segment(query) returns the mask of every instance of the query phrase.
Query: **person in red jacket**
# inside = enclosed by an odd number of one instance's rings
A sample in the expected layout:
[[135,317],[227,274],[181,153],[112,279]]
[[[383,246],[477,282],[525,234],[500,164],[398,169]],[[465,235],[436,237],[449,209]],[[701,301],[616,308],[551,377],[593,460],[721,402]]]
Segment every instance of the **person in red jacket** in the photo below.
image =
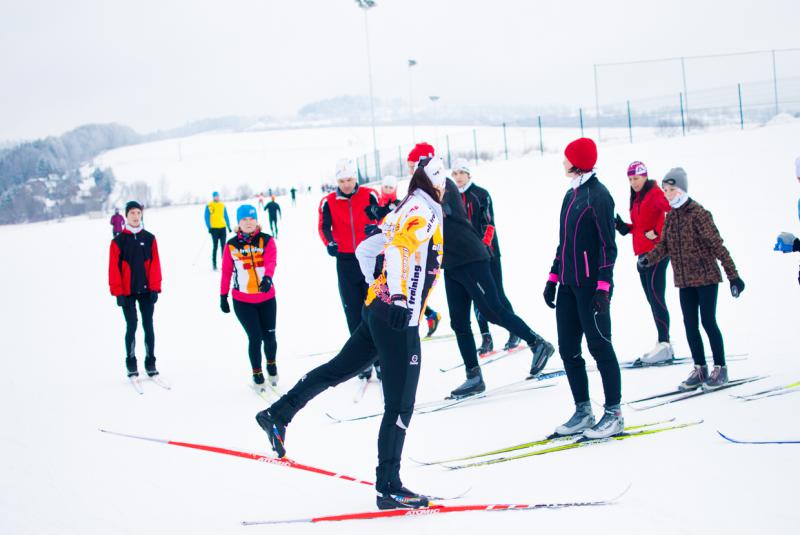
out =
[[109,283],[111,296],[116,297],[117,305],[122,308],[127,327],[125,338],[125,361],[129,378],[138,377],[138,369],[135,351],[135,335],[138,322],[136,308],[137,301],[141,315],[145,337],[145,369],[150,378],[158,374],[154,348],[153,311],[161,289],[162,278],[157,243],[154,235],[144,229],[142,225],[143,208],[137,201],[131,201],[126,204],[125,211],[126,225],[122,232],[111,241],[109,259]]
[[[618,232],[624,236],[631,233],[634,252],[637,258],[650,252],[660,240],[666,214],[671,208],[663,192],[654,180],[648,180],[648,172],[644,163],[636,161],[629,165],[627,173],[630,184],[630,210],[631,224],[625,223],[617,213],[615,220],[615,225]],[[656,325],[658,340],[654,348],[639,359],[640,364],[649,365],[668,361],[675,358],[669,336],[670,316],[665,302],[666,274],[669,261],[668,255],[654,265],[639,269],[640,279]]]
[[[351,159],[342,159],[337,162],[335,176],[338,186],[336,190],[324,196],[319,205],[319,235],[329,255],[335,257],[339,290],[341,300],[350,334],[354,333],[361,321],[361,310],[366,297],[368,286],[362,274],[355,252],[358,246],[366,237],[366,226],[378,223],[376,217],[368,214],[369,208],[379,207],[377,193],[372,189],[358,185],[358,172],[355,162]],[[362,379],[370,379],[372,366],[358,376]]]

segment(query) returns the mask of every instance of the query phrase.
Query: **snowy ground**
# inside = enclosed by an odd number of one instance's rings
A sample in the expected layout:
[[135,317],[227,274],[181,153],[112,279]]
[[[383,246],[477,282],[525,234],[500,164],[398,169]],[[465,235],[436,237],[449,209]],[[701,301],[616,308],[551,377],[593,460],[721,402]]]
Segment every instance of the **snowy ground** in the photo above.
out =
[[[208,237],[202,224],[202,205],[147,211],[146,226],[158,236],[164,272],[164,291],[156,307],[157,353],[162,373],[174,386],[169,393],[147,382],[140,397],[124,381],[122,315],[107,292],[108,221],[81,218],[55,223],[0,228],[0,248],[36,252],[0,265],[6,303],[0,347],[5,360],[0,386],[3,424],[0,430],[0,532],[5,533],[307,533],[408,533],[520,533],[571,532],[616,533],[788,533],[800,518],[793,489],[800,474],[797,446],[743,446],[724,443],[716,429],[747,439],[800,438],[797,415],[800,393],[742,404],[727,395],[800,380],[796,326],[798,315],[797,256],[771,252],[775,237],[782,229],[800,233],[796,212],[798,185],[792,176],[800,125],[792,122],[761,129],[602,147],[597,170],[625,215],[628,193],[625,170],[631,159],[645,160],[655,178],[677,164],[688,170],[691,195],[712,211],[747,287],[739,301],[721,287],[718,317],[729,353],[749,353],[749,360],[730,363],[731,378],[770,373],[763,382],[644,412],[624,411],[628,425],[674,417],[681,421],[705,420],[702,425],[659,435],[456,472],[404,463],[403,478],[410,488],[437,494],[473,488],[462,503],[577,500],[610,497],[633,484],[621,501],[610,507],[370,521],[343,525],[240,527],[239,521],[373,510],[373,492],[365,486],[253,461],[100,434],[99,428],[265,453],[269,449],[252,416],[265,404],[250,391],[245,335],[234,317],[218,311],[218,274],[210,271]],[[566,184],[558,154],[480,166],[474,175],[494,195],[507,289],[517,312],[545,337],[555,341],[555,315],[542,303],[541,292],[556,244],[558,210]],[[337,347],[347,336],[337,291],[334,264],[316,237],[316,195],[301,197],[297,207],[284,206],[277,270],[279,366],[284,389],[325,358],[304,355]],[[550,388],[414,418],[406,444],[406,457],[426,459],[469,453],[543,437],[570,415],[572,407],[566,380],[561,378]],[[380,394],[373,384],[359,406],[351,401],[357,385],[351,382],[321,395],[290,425],[287,444],[290,457],[301,462],[372,480],[376,455],[377,419],[335,425],[323,413],[351,415],[380,409]],[[637,278],[629,239],[620,238],[613,311],[614,342],[621,361],[652,348],[656,334]],[[437,367],[460,361],[454,341],[425,342],[418,401],[441,398],[464,378],[460,371],[441,374]],[[628,400],[672,388],[690,372],[688,366],[623,372],[623,396]],[[488,387],[523,378],[530,364],[527,353],[485,367]],[[675,288],[667,291],[678,354],[688,355]],[[593,399],[603,400],[598,374],[590,373]],[[440,286],[431,304],[446,315],[444,292]],[[498,328],[495,339],[501,344],[507,335]]]

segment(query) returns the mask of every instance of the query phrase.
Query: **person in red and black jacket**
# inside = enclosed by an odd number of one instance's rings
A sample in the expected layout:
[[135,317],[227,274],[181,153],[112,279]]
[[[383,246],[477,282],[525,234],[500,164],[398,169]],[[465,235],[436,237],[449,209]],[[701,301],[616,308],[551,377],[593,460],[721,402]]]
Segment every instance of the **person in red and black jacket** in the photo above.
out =
[[[498,296],[505,307],[513,313],[513,308],[504,291],[499,244],[495,228],[494,209],[491,197],[487,190],[475,184],[472,180],[469,162],[463,158],[459,158],[453,163],[452,173],[453,179],[457,185],[469,219],[473,226],[479,234],[490,255],[490,268],[497,287]],[[479,354],[485,354],[493,351],[493,342],[487,321],[475,305],[474,310],[482,337],[482,344],[477,350]],[[503,349],[507,351],[516,347],[520,344],[521,339],[509,331],[509,337]]]
[[[319,235],[329,255],[335,257],[340,297],[345,314],[349,332],[353,333],[361,322],[361,312],[368,288],[355,255],[356,248],[367,237],[365,227],[378,223],[376,219],[367,214],[368,208],[379,206],[377,193],[370,188],[359,186],[357,182],[358,171],[355,162],[351,159],[343,159],[337,162],[335,176],[338,188],[321,199],[319,207]],[[368,379],[371,375],[371,366],[359,376],[363,379]]]
[[[666,214],[671,208],[663,192],[654,180],[649,180],[646,166],[641,161],[635,161],[629,165],[627,173],[631,189],[630,202],[630,210],[631,224],[626,223],[617,213],[615,220],[615,225],[618,232],[624,236],[630,233],[632,237],[634,253],[637,257],[649,253],[660,241]],[[674,356],[669,336],[670,318],[665,302],[666,272],[670,259],[667,255],[654,265],[639,269],[640,279],[656,325],[658,340],[654,348],[639,359],[642,364],[653,364],[671,360]]]
[[[554,431],[558,435],[571,435],[583,432],[584,436],[591,439],[606,438],[622,432],[625,427],[620,408],[621,394],[621,376],[618,362],[611,340],[610,302],[613,289],[613,271],[617,254],[614,227],[614,201],[607,189],[598,179],[593,170],[597,159],[597,147],[590,138],[580,138],[567,145],[563,165],[571,186],[563,198],[561,210],[559,242],[544,293],[544,300],[548,306],[556,310],[559,351],[562,358],[576,408],[572,417]],[[591,405],[586,364],[582,356],[582,340],[584,336],[601,376],[605,396],[604,415],[596,425]]]
[[125,337],[126,361],[128,377],[138,377],[138,369],[135,351],[135,335],[138,321],[136,307],[138,301],[145,335],[145,369],[149,377],[158,375],[154,350],[153,312],[155,304],[161,291],[162,276],[157,244],[154,235],[144,229],[142,225],[143,208],[137,201],[129,201],[125,208],[126,225],[122,232],[111,241],[109,260],[109,283],[111,295],[116,297],[117,303],[122,309],[127,326]]

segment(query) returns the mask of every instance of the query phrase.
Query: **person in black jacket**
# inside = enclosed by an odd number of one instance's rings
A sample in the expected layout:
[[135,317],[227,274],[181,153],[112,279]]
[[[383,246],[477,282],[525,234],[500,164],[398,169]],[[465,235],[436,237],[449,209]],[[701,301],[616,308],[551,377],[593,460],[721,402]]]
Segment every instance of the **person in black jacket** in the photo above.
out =
[[[499,298],[504,306],[513,312],[513,308],[504,291],[499,244],[495,226],[493,202],[488,191],[480,186],[475,185],[471,178],[470,162],[460,157],[454,163],[452,171],[453,179],[458,187],[469,219],[490,253],[490,269],[496,284]],[[477,307],[473,307],[475,312],[482,338],[481,346],[477,350],[480,355],[487,354],[493,350],[493,342],[487,321],[481,314]],[[516,347],[520,344],[520,338],[509,331],[509,338],[502,350],[507,351]]]
[[[614,202],[606,187],[600,183],[593,171],[597,158],[596,144],[590,138],[579,138],[568,145],[565,151],[564,169],[572,184],[562,201],[559,243],[544,293],[545,304],[556,310],[559,349],[577,409],[572,417],[554,431],[559,435],[583,434],[587,438],[605,438],[622,432],[625,424],[620,412],[621,391],[620,369],[611,341],[610,301],[613,290],[613,269],[617,255],[614,221]],[[605,396],[605,413],[596,425],[591,406],[585,362],[582,356],[581,343],[585,334],[590,352],[596,361],[602,380]]]
[[[478,361],[476,345],[471,329],[470,315],[473,302],[484,318],[507,329],[527,342],[533,353],[530,374],[535,376],[543,370],[549,358],[554,352],[554,347],[535,332],[520,318],[504,306],[499,296],[489,263],[489,252],[468,217],[457,186],[452,180],[448,178],[443,201],[444,225],[444,249],[443,264],[446,295],[453,329],[466,370],[466,381],[450,393],[455,399],[483,392],[485,387]],[[423,157],[420,162],[429,159]]]

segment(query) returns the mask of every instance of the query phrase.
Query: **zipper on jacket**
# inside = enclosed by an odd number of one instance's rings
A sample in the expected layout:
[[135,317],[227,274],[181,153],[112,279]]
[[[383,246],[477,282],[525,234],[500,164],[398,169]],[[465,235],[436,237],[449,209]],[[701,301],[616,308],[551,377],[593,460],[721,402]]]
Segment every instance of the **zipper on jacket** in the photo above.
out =
[[355,253],[356,247],[356,239],[354,225],[354,221],[353,217],[352,208],[351,198],[348,198],[348,207],[350,219],[350,224],[353,246],[353,253]]
[[589,279],[590,277],[590,273],[588,261],[587,251],[583,251],[583,252],[585,267],[586,278]]
[[574,203],[577,196],[577,189],[573,189],[573,198],[568,206],[567,211],[565,215],[563,228],[564,238],[564,243],[562,244],[561,263],[561,282],[563,283],[564,279],[565,267],[565,262],[566,258],[565,254],[567,241],[568,237],[568,229],[567,229],[569,213]]

